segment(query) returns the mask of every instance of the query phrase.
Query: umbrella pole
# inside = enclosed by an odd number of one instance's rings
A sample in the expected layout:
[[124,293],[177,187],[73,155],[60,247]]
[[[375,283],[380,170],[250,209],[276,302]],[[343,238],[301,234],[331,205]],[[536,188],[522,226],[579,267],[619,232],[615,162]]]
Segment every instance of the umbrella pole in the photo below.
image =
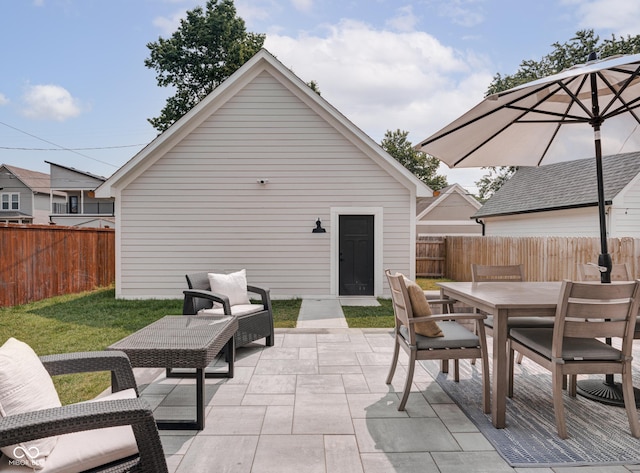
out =
[[597,184],[599,219],[600,232],[601,252],[598,259],[598,265],[607,268],[605,272],[601,272],[601,283],[611,283],[611,277],[612,261],[611,256],[608,252],[608,248],[606,226],[606,218],[605,201],[602,156],[600,133],[600,124],[594,124],[594,135],[596,162]]
[[[601,283],[611,283],[611,278],[612,260],[608,250],[606,230],[606,220],[604,188],[602,157],[600,137],[600,125],[597,123],[593,125],[595,142],[599,216],[600,226],[601,252],[598,261],[598,265],[607,268],[606,272],[601,272]],[[577,392],[584,397],[605,404],[623,407],[625,406],[623,393],[621,384],[614,381],[614,374],[606,374],[604,380],[590,379],[581,381],[577,383]],[[640,406],[640,392],[634,388],[635,401],[637,406]],[[611,338],[607,338],[605,342],[611,346]]]

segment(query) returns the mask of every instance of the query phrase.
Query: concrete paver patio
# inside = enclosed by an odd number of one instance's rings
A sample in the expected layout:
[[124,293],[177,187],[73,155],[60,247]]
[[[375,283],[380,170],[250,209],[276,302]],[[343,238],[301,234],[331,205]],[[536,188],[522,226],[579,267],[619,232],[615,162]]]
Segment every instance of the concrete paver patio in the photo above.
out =
[[[405,412],[396,411],[405,376],[406,357],[402,358],[392,386],[384,384],[394,343],[389,329],[298,328],[276,330],[275,346],[266,348],[260,343],[238,349],[234,379],[207,379],[207,407],[206,428],[202,431],[162,431],[161,435],[170,472],[184,473],[213,472],[246,473],[402,473],[425,472],[456,473],[534,471],[538,473],[575,473],[586,472],[623,473],[640,470],[640,465],[601,467],[524,468],[512,469],[500,456],[475,426],[422,367],[417,366],[411,395]],[[143,390],[143,396],[154,406],[160,418],[192,416],[195,400],[192,379],[167,379],[157,370],[157,378]]]

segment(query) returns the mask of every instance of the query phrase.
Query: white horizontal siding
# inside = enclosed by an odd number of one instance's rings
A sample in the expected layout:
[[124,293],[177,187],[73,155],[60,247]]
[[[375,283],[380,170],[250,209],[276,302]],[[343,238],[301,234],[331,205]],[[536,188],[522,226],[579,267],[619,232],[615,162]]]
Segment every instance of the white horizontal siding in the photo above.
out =
[[489,236],[568,236],[599,237],[599,224],[597,207],[590,207],[586,208],[562,210],[550,212],[540,212],[517,215],[498,217],[483,218],[485,225],[485,234]]
[[[409,273],[411,267],[410,254],[411,196],[408,190],[270,75],[264,72],[121,192],[120,261],[119,297],[131,298],[154,297],[181,297],[185,285],[184,274],[199,271],[228,271],[247,268],[249,283],[270,287],[274,297],[287,297],[330,294],[331,264],[331,208],[360,207],[383,208],[384,266]],[[311,233],[319,217],[327,234]],[[269,179],[267,184],[258,184],[257,179]]]

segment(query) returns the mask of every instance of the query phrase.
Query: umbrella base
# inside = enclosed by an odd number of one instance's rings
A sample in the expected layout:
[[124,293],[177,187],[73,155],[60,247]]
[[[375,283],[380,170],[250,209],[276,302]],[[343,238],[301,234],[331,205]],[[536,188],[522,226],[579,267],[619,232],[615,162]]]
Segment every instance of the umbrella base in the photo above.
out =
[[[615,382],[610,382],[603,380],[590,379],[577,382],[577,393],[584,397],[604,404],[621,407],[624,407],[624,402],[621,383]],[[640,408],[640,390],[634,387],[634,394],[636,406]]]

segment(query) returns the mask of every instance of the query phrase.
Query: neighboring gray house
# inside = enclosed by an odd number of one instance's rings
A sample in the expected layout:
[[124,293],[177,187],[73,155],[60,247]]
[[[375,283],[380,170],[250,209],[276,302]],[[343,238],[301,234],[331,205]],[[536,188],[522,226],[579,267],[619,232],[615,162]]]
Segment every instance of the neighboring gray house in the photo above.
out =
[[80,227],[103,228],[111,228],[115,227],[114,206],[114,200],[110,198],[96,198],[94,190],[106,180],[106,178],[47,161],[50,166],[50,178],[52,191],[57,191],[66,195],[66,201],[60,202],[52,197],[50,221],[55,224]]
[[29,170],[10,165],[2,164],[0,168],[0,222],[5,223],[38,224],[49,224],[49,211],[51,202],[64,202],[65,198],[63,194],[50,191],[50,175],[43,173]]
[[[485,223],[485,235],[510,236],[572,236],[599,237],[599,226],[595,158],[564,162],[538,167],[521,167],[482,207],[474,216]],[[608,237],[640,237],[640,151],[603,157],[607,227]]]
[[482,205],[474,197],[470,196],[466,190],[458,184],[452,184],[436,192],[430,197],[418,198],[416,209],[417,217],[417,237],[433,236],[462,235],[480,235],[482,231],[482,226],[471,218]]
[[166,131],[147,146],[96,189],[96,197],[116,199],[116,295],[120,298],[179,298],[186,286],[184,274],[197,271],[224,272],[246,268],[249,282],[270,288],[274,298],[306,297],[380,296],[389,294],[384,275],[384,268],[400,271],[412,278],[415,274],[415,240],[416,198],[433,195],[430,189],[268,52],[263,49]]

